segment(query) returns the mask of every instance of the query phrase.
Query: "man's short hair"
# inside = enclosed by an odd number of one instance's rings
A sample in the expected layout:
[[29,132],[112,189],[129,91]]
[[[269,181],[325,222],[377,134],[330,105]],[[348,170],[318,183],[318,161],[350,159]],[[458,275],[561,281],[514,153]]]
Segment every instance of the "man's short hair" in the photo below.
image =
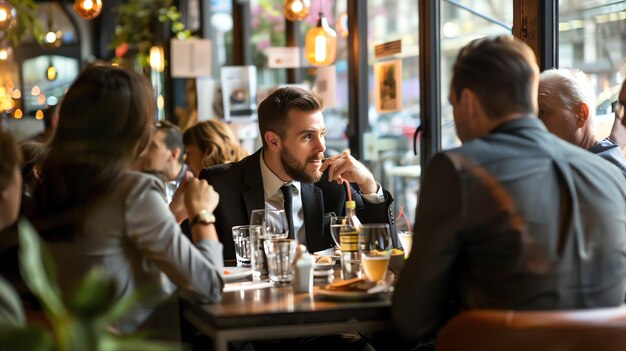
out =
[[527,45],[510,35],[503,35],[494,37],[487,37],[474,40],[465,46],[459,53],[453,68],[452,86],[458,99],[460,99],[462,90],[468,89],[475,93],[488,117],[495,119],[514,113],[536,114],[536,78],[538,70],[534,53]]
[[[589,122],[595,116],[596,102],[595,94],[586,74],[579,70],[575,69],[553,69],[544,70],[540,75],[540,84],[544,93],[548,95],[555,95],[560,101],[563,107],[576,112],[580,103],[583,102],[589,107]],[[544,85],[541,83],[547,83],[550,85],[549,89]]]
[[267,131],[275,132],[282,140],[289,126],[287,117],[290,110],[296,110],[308,112],[311,111],[321,111],[323,108],[323,100],[318,93],[295,87],[284,87],[276,90],[267,96],[260,104],[257,111],[259,124],[260,134],[265,147],[266,143],[264,136]]
[[4,191],[7,187],[14,174],[15,169],[21,162],[21,154],[13,136],[8,132],[6,132],[0,127],[0,192]]
[[160,121],[155,124],[157,130],[164,132],[164,142],[168,150],[171,150],[175,148],[180,148],[181,151],[179,156],[178,161],[181,165],[184,161],[184,155],[185,149],[183,141],[182,134],[181,130],[175,125],[168,121]]

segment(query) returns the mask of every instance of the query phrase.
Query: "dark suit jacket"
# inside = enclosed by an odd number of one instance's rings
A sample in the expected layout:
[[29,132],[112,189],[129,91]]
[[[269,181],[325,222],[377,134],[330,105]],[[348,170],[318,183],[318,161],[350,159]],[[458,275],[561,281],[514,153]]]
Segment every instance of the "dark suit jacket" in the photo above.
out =
[[436,155],[429,164],[424,176],[416,218],[414,242],[412,252],[400,276],[393,298],[393,314],[399,328],[407,337],[418,339],[438,329],[450,317],[446,313],[452,300],[462,309],[499,309],[532,310],[571,309],[617,306],[623,303],[626,272],[626,180],[616,167],[599,157],[561,140],[549,133],[537,118],[530,117],[515,120],[502,124],[487,136],[470,142],[457,149]]
[[[220,240],[224,246],[224,259],[235,259],[231,228],[237,225],[249,224],[250,216],[252,210],[265,208],[263,182],[260,167],[260,160],[262,149],[238,162],[219,165],[202,170],[199,179],[206,179],[220,195],[220,202],[214,212],[216,219],[216,227]],[[333,212],[338,216],[343,215],[346,198],[345,186],[329,182],[325,174],[320,181],[313,184],[301,183],[301,193],[308,250],[312,252],[329,248],[334,245],[328,224],[324,222],[324,215]],[[363,223],[390,223],[394,246],[397,246],[397,240],[392,206],[393,198],[390,193],[383,189],[386,202],[374,204],[363,201],[357,190],[352,188],[352,199],[356,201],[357,215]]]

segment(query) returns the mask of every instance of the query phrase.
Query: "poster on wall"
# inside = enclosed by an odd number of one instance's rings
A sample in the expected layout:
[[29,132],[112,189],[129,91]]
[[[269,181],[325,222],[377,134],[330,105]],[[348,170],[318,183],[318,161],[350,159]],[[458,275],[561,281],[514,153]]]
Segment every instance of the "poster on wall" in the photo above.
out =
[[179,40],[174,38],[170,40],[171,68],[171,74],[172,78],[184,78],[207,77],[211,77],[211,41],[206,39],[190,38],[186,40]]
[[315,90],[320,94],[324,102],[324,108],[331,108],[335,107],[335,96],[336,74],[336,70],[334,65],[329,66],[317,68],[317,77],[315,86]]
[[238,122],[252,121],[256,119],[256,66],[226,66],[221,68],[221,77],[222,93],[224,113],[224,120]]
[[374,82],[375,108],[378,113],[382,113],[398,111],[402,108],[402,60],[393,60],[376,63],[374,65]]

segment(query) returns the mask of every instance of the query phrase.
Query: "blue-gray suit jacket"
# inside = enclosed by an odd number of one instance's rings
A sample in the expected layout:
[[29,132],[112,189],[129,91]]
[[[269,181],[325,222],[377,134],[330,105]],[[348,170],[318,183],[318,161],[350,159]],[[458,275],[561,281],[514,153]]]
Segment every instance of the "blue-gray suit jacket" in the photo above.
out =
[[617,306],[624,302],[626,267],[626,179],[616,167],[594,154],[561,140],[549,133],[537,118],[527,117],[506,122],[484,137],[467,143],[459,148],[435,155],[425,172],[416,218],[414,242],[411,255],[401,273],[393,299],[393,316],[399,328],[407,338],[419,339],[435,331],[446,322],[451,300],[461,309],[499,309],[532,310],[572,309]]

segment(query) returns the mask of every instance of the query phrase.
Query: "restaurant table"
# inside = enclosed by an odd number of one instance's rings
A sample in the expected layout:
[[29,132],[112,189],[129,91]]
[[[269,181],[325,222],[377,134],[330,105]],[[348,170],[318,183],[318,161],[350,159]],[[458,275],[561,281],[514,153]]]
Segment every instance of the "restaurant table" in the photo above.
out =
[[391,307],[390,293],[385,293],[375,299],[362,301],[328,301],[317,293],[318,286],[310,293],[294,293],[291,285],[275,286],[268,282],[254,281],[245,281],[241,283],[227,284],[221,302],[216,304],[201,304],[183,296],[181,305],[183,318],[193,326],[213,340],[215,351],[228,351],[228,343],[234,341],[246,341],[291,338],[335,334],[345,332],[370,332],[387,331],[391,329],[390,317]]

